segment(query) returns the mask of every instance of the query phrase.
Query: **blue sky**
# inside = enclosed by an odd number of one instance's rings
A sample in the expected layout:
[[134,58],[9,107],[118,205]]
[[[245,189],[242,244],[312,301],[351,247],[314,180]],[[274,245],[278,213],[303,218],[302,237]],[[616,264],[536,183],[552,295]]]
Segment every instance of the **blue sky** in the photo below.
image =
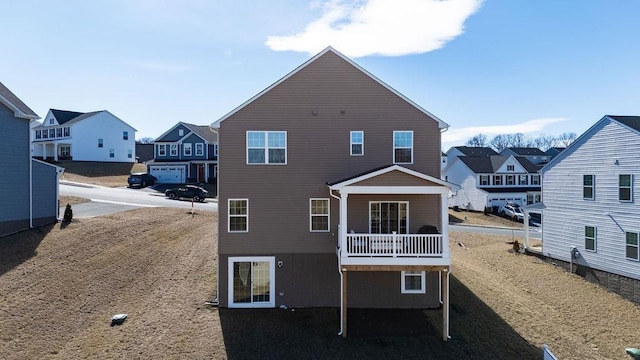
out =
[[299,0],[186,0],[176,1],[144,0],[23,0],[4,3],[0,29],[4,45],[0,62],[0,80],[43,118],[50,107],[81,112],[108,110],[139,130],[136,137],[157,137],[179,121],[208,125],[273,83],[329,44],[450,125],[443,137],[443,149],[462,144],[472,135],[522,132],[530,136],[568,132],[580,134],[606,114],[640,115],[640,40],[636,18],[640,11],[640,1],[628,0],[449,0]]

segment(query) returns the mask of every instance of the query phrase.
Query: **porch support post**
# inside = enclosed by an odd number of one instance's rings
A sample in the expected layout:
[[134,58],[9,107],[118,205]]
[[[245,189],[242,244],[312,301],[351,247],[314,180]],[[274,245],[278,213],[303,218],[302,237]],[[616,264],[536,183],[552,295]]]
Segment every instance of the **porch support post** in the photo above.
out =
[[342,292],[341,311],[342,319],[341,317],[342,327],[341,325],[342,331],[342,337],[345,338],[347,337],[347,272],[345,269],[342,273]]
[[43,142],[41,146],[42,146],[43,160],[46,161],[47,159],[46,146]]
[[442,258],[450,258],[449,249],[449,245],[448,226],[449,222],[448,207],[448,194],[443,193],[441,196],[441,221],[442,243]]
[[529,211],[525,209],[524,212],[524,217],[523,221],[524,225],[524,250],[526,251],[529,247],[529,220],[528,222],[529,216]]
[[340,192],[340,232],[339,236],[340,242],[340,252],[341,256],[347,256],[346,251],[347,251],[347,247],[348,219],[347,213],[348,211],[348,192]]
[[443,340],[448,342],[449,332],[449,270],[440,271],[442,290],[442,297],[443,305],[442,303],[443,325]]
[[57,141],[55,142],[54,143],[54,161],[57,162],[58,160],[58,145]]

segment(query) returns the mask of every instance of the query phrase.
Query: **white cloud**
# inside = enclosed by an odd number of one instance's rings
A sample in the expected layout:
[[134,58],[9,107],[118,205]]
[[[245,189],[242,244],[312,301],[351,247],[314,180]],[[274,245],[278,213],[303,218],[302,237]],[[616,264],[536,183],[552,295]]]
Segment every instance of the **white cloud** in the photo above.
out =
[[310,6],[322,9],[322,16],[307,25],[304,31],[284,36],[268,36],[266,45],[274,51],[295,51],[315,54],[330,45],[350,57],[361,57],[371,55],[398,56],[428,52],[441,48],[447,42],[462,34],[465,20],[479,9],[482,0],[330,0],[325,2],[314,1]]
[[509,134],[522,133],[526,135],[530,135],[538,133],[550,125],[568,120],[564,118],[541,118],[531,120],[516,124],[510,125],[483,126],[459,128],[452,127],[442,135],[443,148],[448,149],[448,147],[443,145],[448,144],[452,146],[456,146],[463,145],[467,140],[476,135],[481,133],[485,135],[490,139],[494,136],[500,134]]

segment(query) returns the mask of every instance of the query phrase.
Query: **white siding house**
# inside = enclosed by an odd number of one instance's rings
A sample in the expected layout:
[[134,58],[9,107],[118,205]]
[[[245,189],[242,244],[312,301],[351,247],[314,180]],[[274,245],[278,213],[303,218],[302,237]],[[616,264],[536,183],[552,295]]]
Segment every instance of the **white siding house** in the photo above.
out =
[[106,110],[86,113],[50,109],[42,124],[32,129],[32,156],[46,160],[51,158],[55,161],[66,159],[77,161],[118,162],[135,162],[135,129]]
[[[541,211],[543,215],[543,236],[542,253],[549,257],[602,271],[640,280],[640,255],[639,251],[640,215],[640,117],[606,115],[542,169],[544,206]],[[574,246],[578,253],[572,260],[571,251]]]

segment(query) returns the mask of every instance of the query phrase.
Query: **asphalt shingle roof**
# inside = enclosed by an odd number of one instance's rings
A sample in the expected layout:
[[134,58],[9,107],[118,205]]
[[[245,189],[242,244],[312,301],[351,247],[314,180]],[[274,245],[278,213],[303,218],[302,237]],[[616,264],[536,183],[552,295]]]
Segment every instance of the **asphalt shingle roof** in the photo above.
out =
[[57,122],[61,125],[79,116],[85,114],[83,113],[70,111],[54,109],[50,109],[50,110],[55,118],[56,118]]
[[455,147],[455,148],[467,156],[485,156],[498,155],[498,153],[492,149],[488,147],[477,147],[459,146]]
[[3,84],[0,81],[0,95],[2,96],[17,108],[23,113],[30,116],[37,117],[39,116],[24,103]]
[[526,147],[509,147],[508,149],[521,156],[530,155],[534,155],[543,156],[546,154],[538,148]]
[[[491,156],[459,156],[458,158],[475,173],[495,173],[504,163],[510,156],[502,155],[495,155]],[[540,166],[535,165],[525,158],[517,155],[515,158],[525,169],[528,173],[537,173],[540,168]]]
[[211,131],[210,127],[207,125],[197,125],[185,123],[181,123],[185,126],[190,130],[202,138],[211,143],[213,143],[217,142],[217,135],[215,132]]
[[640,131],[640,116],[624,116],[606,115],[610,118],[621,123],[638,131]]

